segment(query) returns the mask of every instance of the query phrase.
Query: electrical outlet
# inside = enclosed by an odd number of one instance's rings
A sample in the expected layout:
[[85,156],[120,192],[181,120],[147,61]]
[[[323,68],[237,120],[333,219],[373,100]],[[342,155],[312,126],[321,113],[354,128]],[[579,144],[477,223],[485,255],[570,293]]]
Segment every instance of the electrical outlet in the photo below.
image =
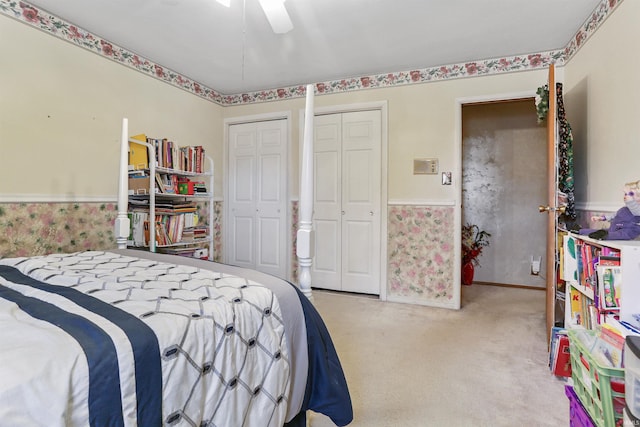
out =
[[531,257],[531,275],[539,275],[540,271],[541,261],[541,257],[538,257],[535,261],[532,255]]

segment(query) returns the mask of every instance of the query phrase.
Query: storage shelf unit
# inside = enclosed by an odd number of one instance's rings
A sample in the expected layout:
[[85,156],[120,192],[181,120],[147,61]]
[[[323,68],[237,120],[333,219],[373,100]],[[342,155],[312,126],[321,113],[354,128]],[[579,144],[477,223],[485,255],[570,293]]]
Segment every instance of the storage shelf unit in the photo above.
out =
[[[619,322],[626,322],[640,329],[640,321],[636,320],[640,312],[640,241],[614,241],[598,240],[573,233],[568,233],[566,238],[573,239],[578,243],[594,249],[595,253],[602,254],[612,251],[619,252],[621,288],[619,303],[619,321],[614,320],[612,316],[601,316],[601,320],[619,329],[623,326]],[[572,312],[571,303],[571,292],[577,292],[593,302],[598,311],[603,308],[602,303],[598,295],[602,283],[594,282],[592,286],[586,286],[578,280],[566,280],[565,327],[571,328],[576,326],[576,319]],[[567,258],[572,256],[566,248],[564,252],[565,268],[567,268]],[[565,278],[570,272],[565,271]],[[576,257],[580,255],[576,253]]]
[[[575,399],[570,399],[572,411],[571,425],[588,425],[603,427],[622,425],[627,396],[632,392],[631,381],[625,381],[627,361],[627,352],[623,351],[624,339],[638,334],[640,313],[640,240],[622,241],[599,240],[567,231],[563,239],[562,252],[562,274],[559,278],[565,281],[565,315],[564,324],[570,345],[571,377]],[[576,408],[584,410],[577,415]]]
[[[141,174],[148,178],[148,187],[143,191],[137,186],[136,191],[128,189],[128,200],[130,207],[127,211],[132,212],[131,206],[139,206],[138,210],[148,211],[148,244],[141,246],[129,243],[128,247],[140,249],[144,248],[152,252],[178,253],[177,248],[194,249],[195,257],[204,258],[203,253],[206,247],[206,259],[213,260],[214,201],[213,191],[214,187],[214,164],[212,158],[206,155],[203,156],[202,172],[196,172],[156,166],[156,147],[150,143],[139,139],[128,138],[127,144],[133,143],[146,146],[148,153],[148,168],[129,170],[130,174]],[[205,237],[191,239],[187,241],[179,241],[166,244],[158,244],[154,236],[158,235],[156,216],[177,217],[186,213],[157,207],[164,201],[173,203],[182,201],[187,202],[205,201],[208,205],[208,227]],[[155,179],[159,174],[179,178],[204,178],[208,192],[185,194],[160,192],[159,188],[162,184]],[[135,227],[132,221],[131,227]]]

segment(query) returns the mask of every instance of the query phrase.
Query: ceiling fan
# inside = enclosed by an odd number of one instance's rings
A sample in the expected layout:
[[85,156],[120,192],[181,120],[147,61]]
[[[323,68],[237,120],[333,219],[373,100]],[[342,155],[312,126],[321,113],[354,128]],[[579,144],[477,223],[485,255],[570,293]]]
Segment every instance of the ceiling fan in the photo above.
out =
[[[284,5],[285,0],[258,0],[275,34],[284,34],[293,29],[293,24]],[[215,0],[219,3],[230,8],[231,0]]]

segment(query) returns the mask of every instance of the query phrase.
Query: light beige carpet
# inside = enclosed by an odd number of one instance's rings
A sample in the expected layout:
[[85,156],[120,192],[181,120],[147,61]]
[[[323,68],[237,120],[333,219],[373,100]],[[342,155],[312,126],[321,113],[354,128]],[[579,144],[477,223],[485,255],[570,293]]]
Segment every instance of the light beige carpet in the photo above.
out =
[[[463,286],[462,307],[459,311],[385,302],[370,297],[319,291],[314,291],[314,302],[330,330],[348,382],[354,409],[353,427],[480,426],[484,427],[545,426],[569,426],[569,404],[564,392],[564,383],[549,372],[545,322],[545,295],[543,291],[481,285]],[[310,413],[311,427],[334,427],[333,423],[323,415]]]

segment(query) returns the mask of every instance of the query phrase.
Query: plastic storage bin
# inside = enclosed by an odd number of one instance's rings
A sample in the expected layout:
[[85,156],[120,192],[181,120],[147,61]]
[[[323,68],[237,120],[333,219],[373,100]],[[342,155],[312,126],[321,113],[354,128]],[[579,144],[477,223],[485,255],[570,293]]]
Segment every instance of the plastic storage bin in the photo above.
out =
[[621,368],[615,368],[604,366],[598,363],[589,352],[590,344],[595,342],[596,331],[572,329],[568,331],[570,346],[573,386],[575,392],[591,419],[597,427],[609,427],[622,426],[625,403],[625,370]]
[[569,405],[570,413],[570,427],[595,427],[595,425],[589,416],[586,410],[580,402],[579,398],[572,387],[568,385],[565,385],[565,393],[569,399],[570,407]]

